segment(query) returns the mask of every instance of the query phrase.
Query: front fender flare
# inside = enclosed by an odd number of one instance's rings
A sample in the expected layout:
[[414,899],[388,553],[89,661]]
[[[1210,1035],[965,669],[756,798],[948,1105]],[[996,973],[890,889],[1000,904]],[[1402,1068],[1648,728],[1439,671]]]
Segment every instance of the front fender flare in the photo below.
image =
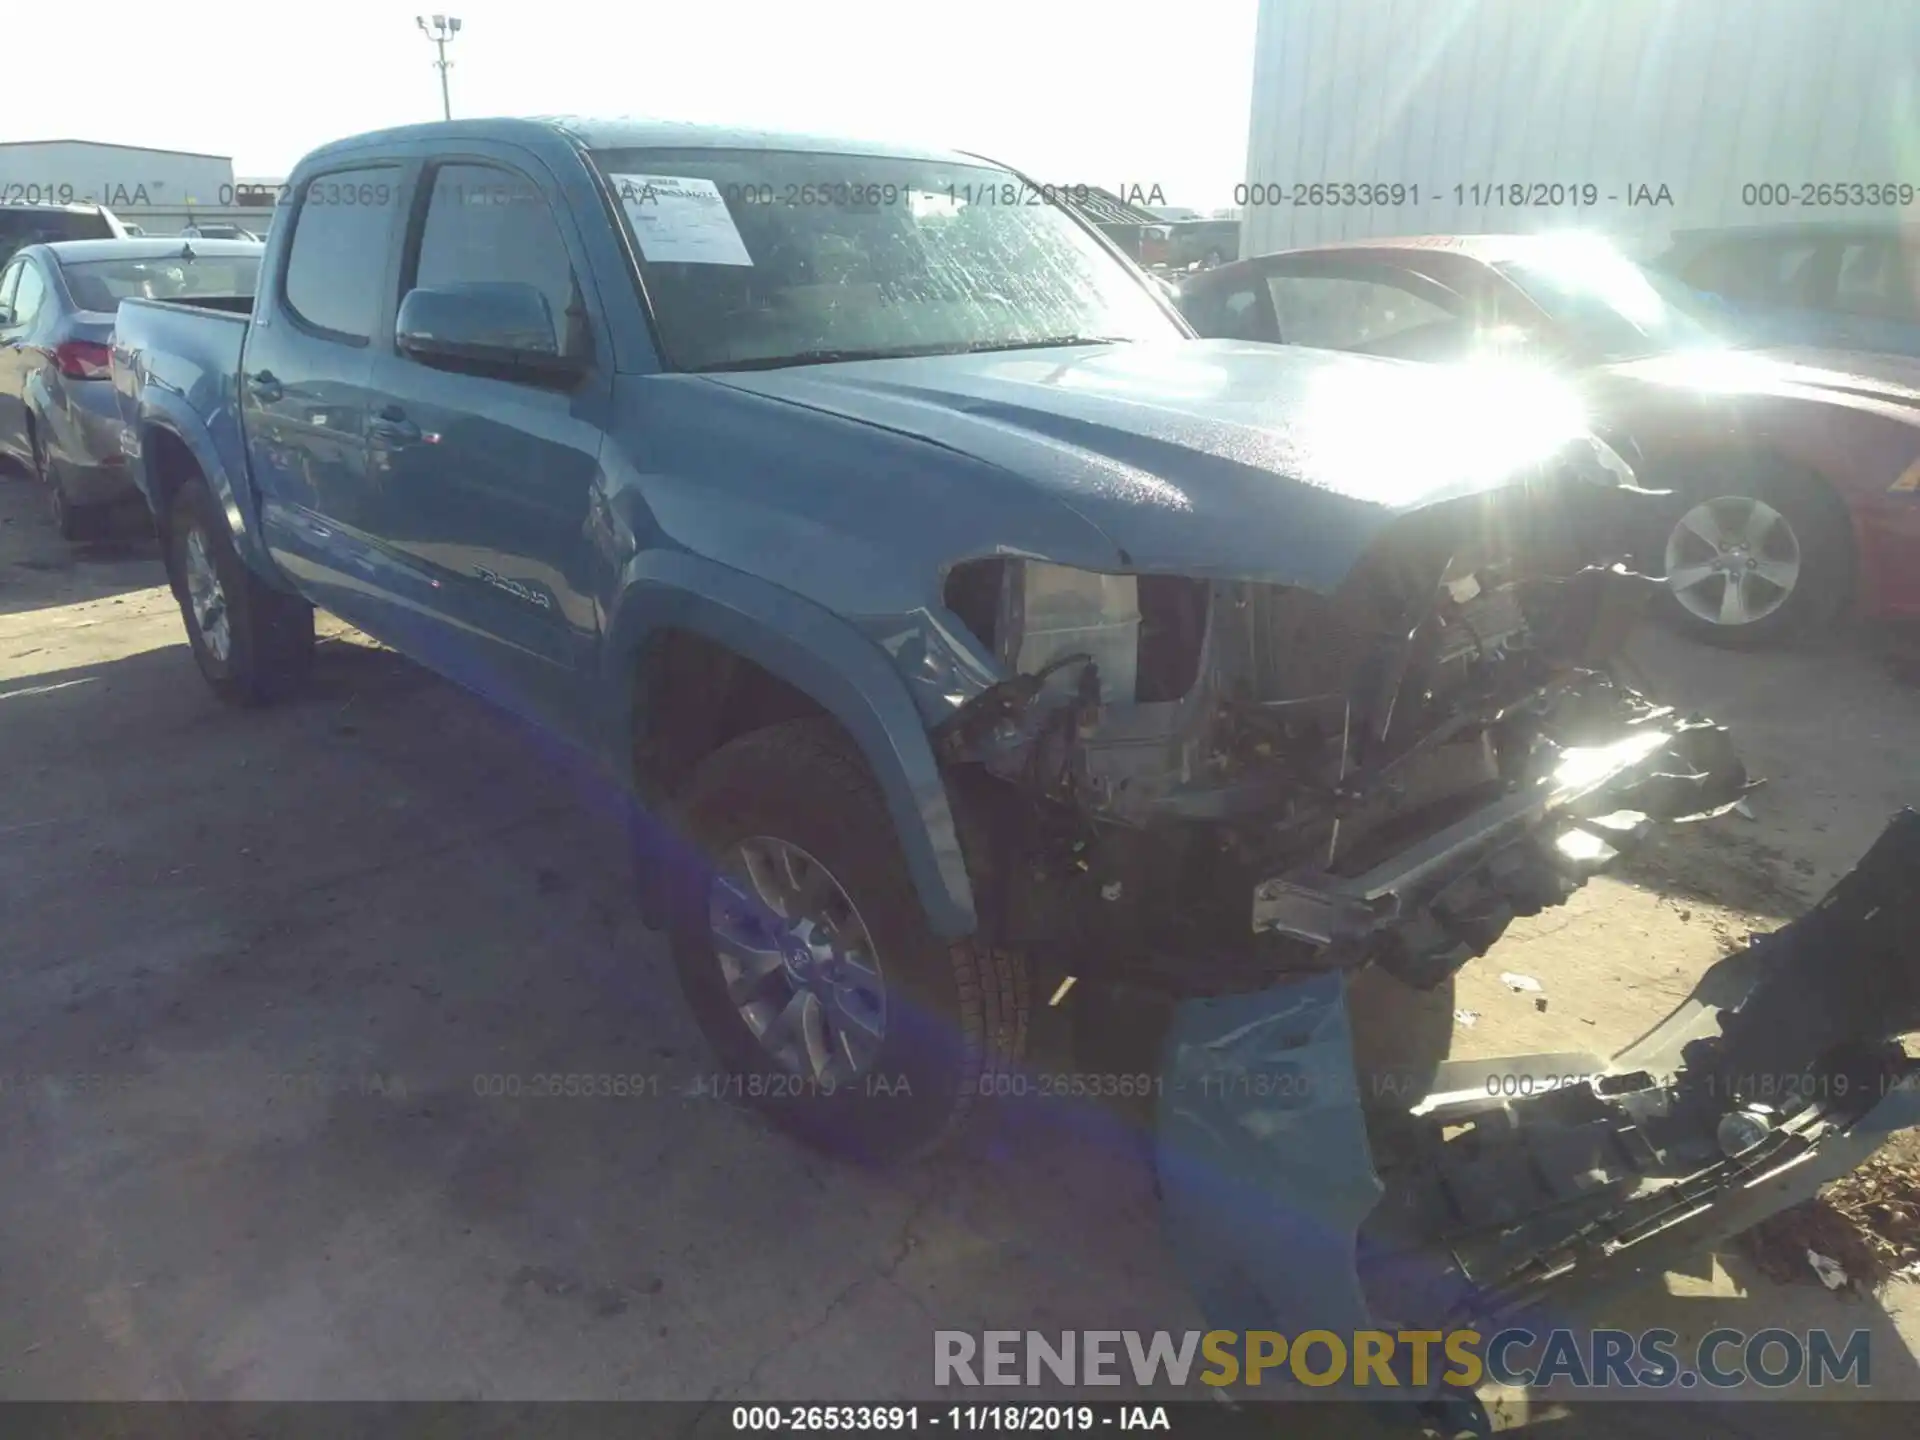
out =
[[977,928],[974,899],[945,782],[910,692],[881,647],[830,611],[746,573],[681,551],[647,551],[628,562],[607,636],[602,684],[613,701],[608,718],[610,754],[629,755],[636,715],[633,669],[649,638],[666,629],[686,629],[725,646],[809,696],[847,730],[879,782],[931,928],[944,939],[959,939]]

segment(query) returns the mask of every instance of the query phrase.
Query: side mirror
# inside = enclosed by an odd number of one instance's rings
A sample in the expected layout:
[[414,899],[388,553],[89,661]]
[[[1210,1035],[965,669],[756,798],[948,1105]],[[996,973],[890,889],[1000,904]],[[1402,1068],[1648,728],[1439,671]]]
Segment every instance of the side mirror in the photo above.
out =
[[576,381],[588,369],[585,360],[562,351],[555,322],[545,295],[533,286],[517,282],[487,282],[416,288],[403,297],[396,322],[396,349],[421,363],[446,369],[552,381]]

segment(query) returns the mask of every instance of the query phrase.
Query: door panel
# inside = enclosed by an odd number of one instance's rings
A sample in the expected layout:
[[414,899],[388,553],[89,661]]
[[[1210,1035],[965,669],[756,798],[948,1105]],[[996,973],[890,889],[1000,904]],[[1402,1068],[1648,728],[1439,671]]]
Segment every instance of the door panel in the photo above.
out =
[[278,273],[264,278],[259,304],[264,314],[249,331],[240,389],[250,468],[261,499],[263,533],[270,553],[322,605],[383,639],[391,628],[384,599],[390,582],[368,537],[366,429],[374,358],[371,340],[388,321],[405,171],[395,164],[328,173],[304,182],[282,224],[292,228],[292,240]]
[[[380,396],[369,444],[369,527],[393,561],[415,575],[437,626],[429,642],[432,663],[461,682],[532,718],[570,729],[585,712],[577,697],[599,631],[585,534],[599,476],[602,404],[611,379],[603,363],[584,384],[564,390],[472,371],[441,370],[388,347],[375,363],[374,387]],[[604,328],[595,324],[574,275],[585,272],[579,244],[527,174],[504,164],[459,163],[436,166],[421,179],[428,203],[418,207],[403,288],[510,282],[530,283],[546,298],[557,345],[587,355]]]

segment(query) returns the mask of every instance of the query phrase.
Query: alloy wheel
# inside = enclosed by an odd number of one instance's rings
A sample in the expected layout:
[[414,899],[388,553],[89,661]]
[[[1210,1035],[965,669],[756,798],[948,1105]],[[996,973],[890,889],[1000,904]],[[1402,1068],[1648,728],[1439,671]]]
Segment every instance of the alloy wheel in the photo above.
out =
[[729,999],[747,1028],[782,1070],[828,1089],[857,1080],[870,1070],[886,1032],[887,998],[881,967],[869,930],[841,883],[814,857],[793,843],[763,835],[743,840],[724,860],[710,899],[708,924]]
[[208,651],[218,661],[224,663],[230,655],[231,637],[227,601],[203,531],[196,526],[188,532],[185,545],[186,575],[187,588],[196,624]]
[[1802,548],[1792,524],[1776,508],[1752,496],[1726,495],[1704,501],[1682,515],[1669,534],[1665,548],[1667,583],[1677,602],[1698,619],[1714,625],[1734,627],[1755,623],[1778,611],[1790,598],[1801,579]]

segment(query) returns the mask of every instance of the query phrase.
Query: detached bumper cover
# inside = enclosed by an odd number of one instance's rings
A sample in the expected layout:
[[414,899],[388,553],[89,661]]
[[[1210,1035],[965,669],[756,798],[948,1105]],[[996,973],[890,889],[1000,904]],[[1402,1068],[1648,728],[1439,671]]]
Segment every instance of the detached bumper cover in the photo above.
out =
[[1326,973],[1268,992],[1183,1003],[1168,1038],[1158,1140],[1166,1228],[1212,1325],[1287,1331],[1487,1325],[1517,1311],[1656,1276],[1681,1258],[1803,1200],[1856,1166],[1893,1132],[1920,1123],[1920,1067],[1890,1040],[1920,1026],[1920,814],[1899,813],[1861,862],[1814,910],[1713,966],[1670,1018],[1611,1060],[1574,1053],[1446,1063],[1432,1076],[1354,1074],[1343,975]]
[[1597,678],[1560,698],[1553,714],[1559,743],[1544,741],[1530,780],[1357,876],[1336,877],[1315,873],[1275,876],[1254,886],[1251,926],[1328,947],[1334,959],[1350,966],[1374,960],[1415,986],[1433,985],[1491,946],[1513,919],[1562,902],[1580,884],[1648,836],[1655,822],[1699,818],[1726,810],[1752,786],[1722,727],[1699,717],[1683,720]]

